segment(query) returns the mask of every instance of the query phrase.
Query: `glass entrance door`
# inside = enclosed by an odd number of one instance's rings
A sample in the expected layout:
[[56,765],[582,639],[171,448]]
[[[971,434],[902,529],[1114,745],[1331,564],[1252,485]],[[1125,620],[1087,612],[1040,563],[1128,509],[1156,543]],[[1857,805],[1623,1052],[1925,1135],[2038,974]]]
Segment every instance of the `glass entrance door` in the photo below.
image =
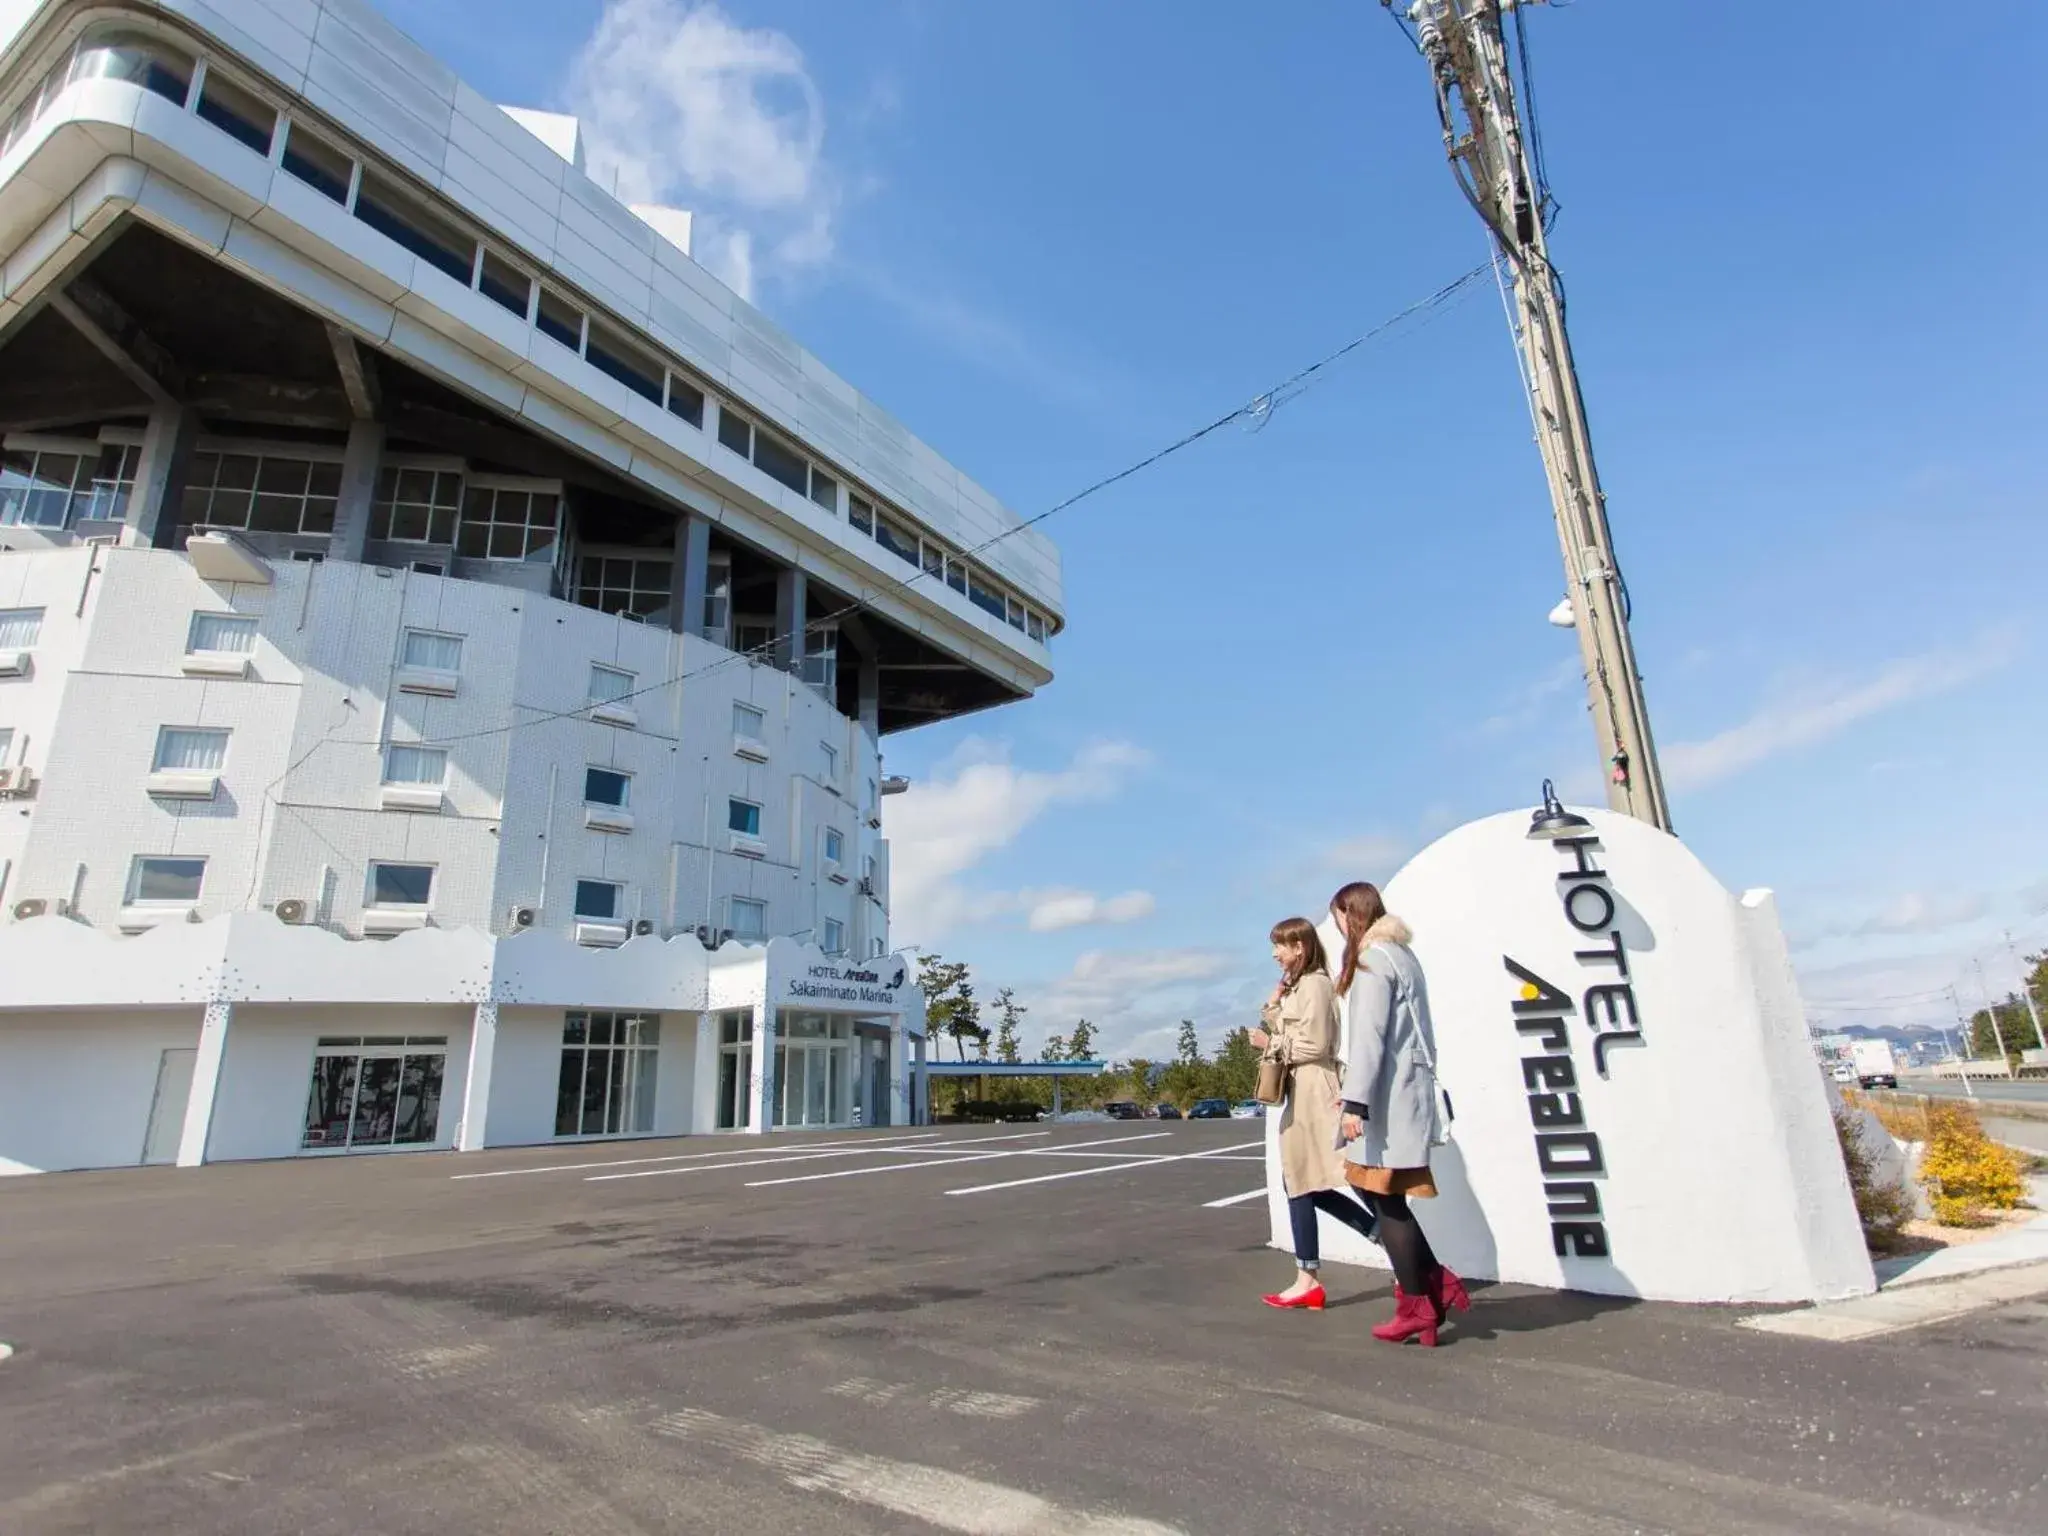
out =
[[446,1037],[323,1037],[316,1048],[301,1146],[307,1150],[347,1150],[423,1144],[435,1141],[446,1059]]

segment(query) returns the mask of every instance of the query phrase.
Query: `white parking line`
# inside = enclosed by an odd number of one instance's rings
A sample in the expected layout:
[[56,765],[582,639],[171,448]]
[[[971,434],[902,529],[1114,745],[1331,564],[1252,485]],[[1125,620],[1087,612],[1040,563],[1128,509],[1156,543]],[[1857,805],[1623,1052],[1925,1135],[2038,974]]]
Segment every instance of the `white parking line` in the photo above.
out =
[[1157,1166],[1165,1163],[1213,1158],[1219,1155],[1263,1145],[1262,1141],[1244,1143],[1202,1152],[1149,1158],[1142,1162],[1123,1162],[1112,1165],[1083,1168],[1027,1178],[945,1191],[949,1195],[968,1195],[1089,1176],[1132,1168]]
[[1204,1208],[1221,1208],[1230,1207],[1264,1197],[1268,1193],[1264,1186],[1247,1192],[1204,1203]]
[[[762,1146],[750,1138],[748,1142],[736,1144],[719,1150],[685,1154],[674,1154],[641,1158],[617,1159],[456,1174],[449,1176],[452,1182],[534,1174],[580,1171],[593,1168],[622,1167],[748,1155],[762,1150]],[[884,1138],[859,1145],[877,1145],[939,1139],[939,1132]],[[830,1149],[842,1144],[809,1143],[787,1145],[776,1149],[787,1152]]]
[[956,1157],[943,1164],[916,1162],[868,1166],[814,1174],[748,1182],[746,1188],[759,1188],[889,1172],[975,1162],[1025,1154],[1006,1152],[990,1152]]
[[[660,1176],[712,1172],[793,1163],[837,1157],[869,1155],[880,1152],[897,1153],[912,1150],[939,1150],[935,1148],[908,1148],[881,1141],[852,1144],[836,1144],[825,1149],[797,1155],[784,1154],[742,1161],[684,1167],[669,1166],[637,1169],[632,1172],[591,1175],[585,1182],[604,1182]],[[972,1146],[986,1142],[1007,1141],[1049,1135],[1048,1131],[1001,1136],[967,1138],[948,1143],[952,1146]],[[739,1151],[770,1150],[766,1147],[749,1147]]]
[[[1133,1156],[1109,1151],[1088,1151],[1081,1148],[1110,1146],[1124,1142],[1150,1140],[1172,1133],[1160,1132],[1146,1135],[1109,1138],[1102,1141],[1078,1143],[1061,1148],[1018,1149],[960,1155],[951,1153],[952,1148],[986,1142],[1024,1138],[988,1137],[950,1143],[943,1146],[894,1149],[902,1153],[914,1152],[939,1157],[939,1162],[904,1162],[749,1182],[745,1187],[757,1188],[933,1167],[1012,1157],[1052,1157],[1057,1156],[1104,1157]],[[1161,1157],[1146,1160],[1172,1160]]]

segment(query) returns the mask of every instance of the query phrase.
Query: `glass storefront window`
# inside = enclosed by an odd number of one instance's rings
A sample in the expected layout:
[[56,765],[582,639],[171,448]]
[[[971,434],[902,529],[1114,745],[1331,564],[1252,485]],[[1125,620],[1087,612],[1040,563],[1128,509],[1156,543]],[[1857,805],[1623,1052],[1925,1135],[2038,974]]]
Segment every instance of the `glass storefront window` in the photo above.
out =
[[653,1127],[660,1026],[658,1014],[573,1012],[565,1014],[555,1133],[558,1137],[648,1134]]
[[366,1149],[432,1143],[436,1138],[446,1059],[446,1037],[323,1037],[316,1047],[301,1147],[310,1150]]

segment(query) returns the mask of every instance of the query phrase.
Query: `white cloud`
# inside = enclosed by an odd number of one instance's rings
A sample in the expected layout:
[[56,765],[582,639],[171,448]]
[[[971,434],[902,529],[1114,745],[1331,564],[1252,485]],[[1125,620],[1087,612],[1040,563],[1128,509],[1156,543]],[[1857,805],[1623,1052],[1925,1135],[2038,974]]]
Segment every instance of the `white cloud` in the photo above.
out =
[[1986,635],[1968,650],[1936,652],[1894,661],[1869,678],[1805,690],[1764,706],[1747,720],[1708,739],[1665,747],[1660,754],[1665,774],[1674,787],[1699,787],[1734,776],[1776,756],[1811,746],[1831,738],[1864,719],[1902,705],[1944,693],[1974,681],[2008,662],[2015,653],[2015,634],[2004,629]]
[[1583,670],[1578,656],[1574,654],[1561,660],[1541,676],[1526,685],[1494,714],[1481,721],[1475,731],[1476,736],[1487,737],[1522,734],[1546,720],[1566,720],[1570,712],[1558,700],[1582,684]]
[[1257,980],[1237,967],[1238,956],[1214,949],[1182,948],[1126,951],[1092,950],[1081,955],[1065,975],[1037,986],[1018,988],[1032,1010],[1032,1019],[1048,1031],[1065,1035],[1079,1018],[1087,1018],[1098,1028],[1097,1054],[1111,1060],[1138,1057],[1163,1061],[1173,1054],[1180,1018],[1194,1018],[1202,1029],[1205,1046],[1213,1047],[1229,1027],[1257,1022]]
[[1099,924],[1122,924],[1141,920],[1154,914],[1157,904],[1152,894],[1141,889],[1106,898],[1085,891],[1060,891],[1031,893],[1026,924],[1031,931],[1043,933]]
[[1909,891],[1897,897],[1851,931],[1859,935],[1898,935],[1932,933],[1974,921],[1986,913],[1990,904],[1983,896],[1974,894],[1943,896]]
[[950,772],[916,784],[893,804],[890,812],[892,927],[904,943],[928,944],[960,922],[982,920],[1022,905],[1020,896],[971,894],[960,887],[959,878],[1014,840],[1029,825],[1054,805],[1097,801],[1115,794],[1148,759],[1140,749],[1127,743],[1107,742],[1083,748],[1065,769],[1050,771],[1022,770],[978,743],[963,751]]
[[608,0],[594,32],[571,64],[566,91],[568,105],[582,120],[591,175],[627,203],[666,203],[687,207],[695,214],[693,244],[697,257],[749,300],[764,269],[793,272],[829,260],[841,186],[824,156],[824,103],[797,44],[779,30],[743,28],[716,5],[683,0]]
[[2048,914],[2048,880],[2029,887],[2021,891],[2021,898],[2028,916]]

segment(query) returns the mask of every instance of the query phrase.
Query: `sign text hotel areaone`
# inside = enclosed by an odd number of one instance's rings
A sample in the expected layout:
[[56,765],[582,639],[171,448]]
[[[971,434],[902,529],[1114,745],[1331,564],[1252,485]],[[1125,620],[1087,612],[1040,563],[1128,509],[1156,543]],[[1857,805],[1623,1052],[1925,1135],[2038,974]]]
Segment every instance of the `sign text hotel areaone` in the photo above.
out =
[[791,978],[787,987],[790,999],[878,1005],[892,1008],[907,976],[902,961],[890,960],[881,963],[881,968],[825,963],[808,965],[803,974]]
[[1611,1253],[1596,1179],[1607,1172],[1599,1136],[1588,1124],[1566,1028],[1567,1017],[1581,1010],[1592,1035],[1592,1059],[1599,1077],[1608,1077],[1607,1051],[1616,1045],[1644,1043],[1629,966],[1609,874],[1597,866],[1598,837],[1558,838],[1554,844],[1574,866],[1556,876],[1565,919],[1590,945],[1573,951],[1584,977],[1591,980],[1579,1000],[1505,954],[1505,968],[1520,984],[1513,1006],[1514,1027],[1541,1051],[1522,1058],[1521,1068],[1557,1256],[1604,1258]]

